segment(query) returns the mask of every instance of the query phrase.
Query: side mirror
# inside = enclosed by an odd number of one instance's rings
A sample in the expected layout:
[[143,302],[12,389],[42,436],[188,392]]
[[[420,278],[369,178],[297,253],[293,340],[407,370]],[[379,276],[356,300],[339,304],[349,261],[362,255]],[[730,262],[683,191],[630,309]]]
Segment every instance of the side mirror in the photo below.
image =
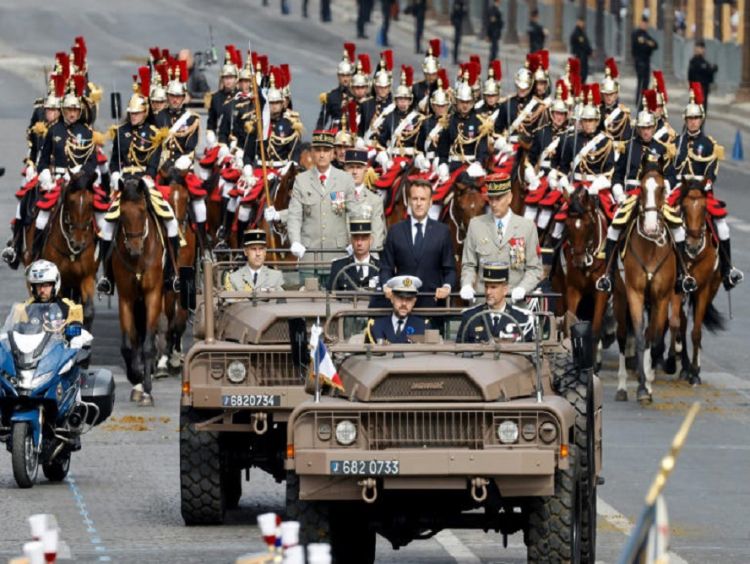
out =
[[580,371],[585,371],[593,369],[594,365],[594,360],[591,324],[591,322],[578,322],[571,326],[571,332],[570,336],[573,349],[573,357]]
[[122,114],[122,103],[121,94],[118,92],[112,92],[110,95],[110,99],[111,119],[116,121],[120,121]]
[[184,266],[179,268],[180,294],[180,306],[186,310],[194,310],[196,307],[196,296],[195,271],[193,267],[189,266]]
[[306,322],[304,318],[289,318],[288,323],[292,360],[293,365],[304,382],[307,369],[309,356],[308,345],[308,339]]

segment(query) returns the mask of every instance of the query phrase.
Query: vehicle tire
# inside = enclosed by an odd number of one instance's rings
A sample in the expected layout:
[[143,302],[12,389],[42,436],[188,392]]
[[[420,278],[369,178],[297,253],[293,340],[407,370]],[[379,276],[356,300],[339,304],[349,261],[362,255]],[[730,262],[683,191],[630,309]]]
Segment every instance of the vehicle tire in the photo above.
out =
[[18,422],[13,425],[12,432],[12,465],[14,477],[17,483],[20,488],[31,488],[36,480],[39,464],[39,452],[34,448],[32,430],[30,424],[26,422]]
[[227,509],[236,509],[239,505],[242,494],[242,469],[229,469],[224,472],[225,496],[226,501],[225,505]]
[[201,418],[188,407],[180,416],[180,474],[181,514],[186,525],[200,525],[223,524],[226,506],[224,486],[224,475],[221,470],[221,456],[218,432],[197,431],[194,425]]
[[329,512],[329,504],[325,502],[299,500],[299,477],[293,472],[288,472],[286,484],[286,507],[288,520],[297,520],[300,524],[299,539],[301,545],[318,542],[331,543],[331,526]]
[[577,479],[578,473],[575,446],[570,446],[570,467],[565,470],[557,470],[555,478],[555,495],[534,500],[530,504],[525,540],[527,547],[527,559],[529,563],[550,562],[577,564],[581,562],[582,498],[580,491],[581,482]]
[[65,479],[69,471],[71,459],[71,452],[65,452],[58,455],[53,461],[43,464],[42,468],[45,477],[52,482],[59,482]]
[[555,359],[554,376],[558,391],[576,410],[575,425],[575,444],[578,455],[578,461],[580,488],[582,497],[583,527],[581,533],[581,562],[595,562],[596,542],[596,488],[595,463],[595,443],[592,404],[593,398],[589,398],[589,387],[579,380],[577,367],[572,357],[565,355],[560,355]]
[[369,527],[369,521],[361,503],[354,502],[338,502],[330,505],[331,521],[331,537],[332,555],[337,562],[343,563],[356,562],[360,564],[371,564],[375,563],[376,543],[376,532]]

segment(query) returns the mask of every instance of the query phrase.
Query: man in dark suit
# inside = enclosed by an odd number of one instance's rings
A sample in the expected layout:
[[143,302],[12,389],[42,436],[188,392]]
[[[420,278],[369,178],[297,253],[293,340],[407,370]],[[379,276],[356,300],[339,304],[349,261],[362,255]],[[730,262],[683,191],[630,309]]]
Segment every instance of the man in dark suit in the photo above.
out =
[[539,23],[539,12],[537,9],[533,9],[530,14],[530,18],[528,30],[529,46],[529,52],[533,53],[543,49],[545,43],[547,32],[545,28]]
[[[420,278],[423,286],[422,292],[433,296],[421,296],[418,301],[418,307],[434,307],[447,298],[456,283],[456,265],[448,226],[427,217],[432,204],[432,189],[429,181],[420,177],[409,178],[408,194],[411,217],[394,225],[387,234],[381,259],[380,280],[388,280],[394,276],[408,274]],[[390,290],[387,286],[384,290],[387,298],[390,298]]]
[[635,106],[640,107],[642,100],[642,91],[648,87],[650,76],[650,63],[653,52],[658,49],[658,44],[648,32],[649,21],[648,16],[644,14],[641,19],[638,29],[634,30],[631,37],[631,49],[638,81],[637,86],[635,100]]
[[339,291],[372,290],[378,286],[379,276],[379,261],[370,255],[370,249],[372,242],[371,223],[369,219],[351,219],[349,223],[352,251],[352,255],[338,259],[332,262],[328,286],[328,291]]
[[[450,17],[452,25],[454,29],[453,58],[453,64],[458,65],[460,47],[462,36],[464,20],[468,13],[468,8],[466,0],[453,0],[453,4]],[[436,54],[435,56],[440,56]]]
[[499,42],[501,38],[504,25],[503,17],[500,8],[500,0],[494,0],[493,4],[490,8],[488,13],[487,34],[491,45],[489,58],[490,62],[498,57],[499,47]]
[[707,113],[708,107],[708,98],[711,84],[714,82],[715,75],[718,70],[718,66],[707,61],[705,57],[705,41],[699,40],[695,43],[694,54],[689,63],[688,74],[688,83],[698,82],[702,86],[704,98],[703,100],[704,112]]
[[386,284],[394,310],[391,315],[369,320],[365,334],[366,342],[373,344],[383,342],[401,344],[411,342],[412,335],[424,335],[426,324],[424,319],[411,313],[417,301],[417,294],[422,285],[421,279],[413,276],[405,275],[392,278]]
[[486,303],[468,309],[463,312],[460,325],[456,335],[456,341],[461,343],[472,343],[488,341],[489,337],[519,341],[523,340],[528,341],[532,340],[532,326],[528,313],[521,309],[506,303],[506,295],[508,291],[508,279],[509,269],[507,265],[491,264],[485,264],[483,270],[483,280],[485,289]]
[[585,19],[578,17],[575,28],[570,37],[570,48],[572,55],[580,60],[581,66],[580,74],[582,83],[586,83],[589,71],[589,58],[593,52],[590,42],[586,33],[586,28]]

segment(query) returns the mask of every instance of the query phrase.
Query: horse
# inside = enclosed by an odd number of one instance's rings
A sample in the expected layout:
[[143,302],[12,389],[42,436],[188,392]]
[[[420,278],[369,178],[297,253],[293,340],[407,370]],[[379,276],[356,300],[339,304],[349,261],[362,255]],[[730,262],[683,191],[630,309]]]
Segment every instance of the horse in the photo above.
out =
[[[626,384],[625,351],[628,323],[632,324],[635,340],[639,385],[636,399],[642,404],[652,403],[652,385],[655,375],[651,357],[660,358],[663,352],[663,331],[668,319],[671,332],[676,333],[680,326],[679,314],[673,311],[673,315],[669,316],[669,306],[673,299],[677,268],[677,258],[672,244],[670,232],[661,210],[664,204],[665,194],[664,178],[659,167],[655,168],[645,162],[640,182],[641,186],[636,217],[625,233],[624,278],[624,291],[616,293],[616,309],[619,313],[617,335],[620,352],[620,370],[618,374],[618,388],[615,400],[627,400]],[[629,320],[622,319],[625,311],[629,312]],[[623,302],[623,294],[627,304],[626,311]],[[648,313],[648,325],[644,320]]]
[[511,190],[512,194],[511,209],[515,214],[523,216],[525,208],[525,199],[527,191],[527,187],[524,178],[525,163],[532,144],[533,139],[530,135],[523,133],[519,133],[517,137],[517,149],[515,154],[511,174]]
[[119,298],[119,318],[122,336],[121,353],[126,365],[128,379],[134,387],[131,393],[131,401],[137,401],[139,406],[152,406],[152,375],[155,353],[155,337],[162,308],[163,270],[162,260],[167,246],[166,237],[156,216],[150,209],[148,186],[142,178],[128,177],[125,181],[120,197],[120,215],[115,231],[112,258],[112,269]]
[[[720,287],[722,278],[718,265],[718,247],[716,235],[709,231],[709,215],[707,211],[707,199],[704,189],[704,182],[697,180],[688,180],[682,184],[679,203],[686,234],[686,240],[684,260],[688,273],[696,279],[697,290],[689,295],[689,305],[692,309],[693,319],[691,338],[693,348],[691,361],[689,361],[686,344],[687,324],[687,316],[683,314],[681,318],[681,378],[689,381],[692,386],[701,384],[700,373],[700,356],[703,326],[713,332],[723,328],[724,320],[719,311],[713,306],[712,302]],[[670,358],[675,349],[674,345],[670,351]]]
[[[598,205],[598,198],[590,196],[586,188],[581,186],[574,191],[569,200],[565,225],[567,237],[563,244],[559,260],[565,259],[565,269],[560,263],[557,270],[564,271],[565,304],[568,312],[578,317],[592,322],[592,333],[594,341],[597,345],[597,356],[600,356],[601,346],[600,340],[602,325],[608,299],[607,293],[595,291],[596,280],[605,273],[606,261],[600,256],[605,244],[607,232],[607,219]],[[593,313],[590,306],[588,296],[593,297]]]
[[98,268],[97,248],[95,231],[94,200],[93,186],[97,173],[85,173],[80,176],[73,178],[62,188],[57,205],[50,217],[48,234],[40,256],[56,264],[61,274],[61,295],[69,298],[83,305],[85,327],[90,330],[94,319],[95,276]]
[[[170,371],[179,372],[182,360],[182,337],[187,326],[189,311],[180,306],[179,293],[172,285],[166,285],[164,291],[163,311],[166,317],[167,325],[164,334],[165,342],[156,369],[156,377],[168,375]],[[195,233],[191,227],[189,194],[187,188],[181,182],[173,180],[170,184],[170,191],[167,199],[171,206],[186,244],[180,248],[178,255],[166,260],[173,260],[178,273],[180,268],[187,267],[195,267],[197,255],[196,250],[197,241]]]
[[487,197],[479,181],[464,173],[457,179],[452,192],[446,197],[447,205],[442,214],[442,221],[447,224],[450,232],[458,271],[460,272],[460,263],[462,255],[463,245],[471,219],[484,214],[487,203]]

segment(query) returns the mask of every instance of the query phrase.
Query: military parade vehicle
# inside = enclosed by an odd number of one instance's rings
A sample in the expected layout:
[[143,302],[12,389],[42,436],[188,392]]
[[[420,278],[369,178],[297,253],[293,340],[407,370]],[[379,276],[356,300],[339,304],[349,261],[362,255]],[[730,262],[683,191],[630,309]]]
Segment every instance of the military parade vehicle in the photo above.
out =
[[[407,344],[366,344],[360,335],[346,335],[347,319],[362,314],[353,310],[333,312],[326,326],[328,348],[347,393],[310,399],[298,405],[287,421],[287,517],[301,521],[301,542],[331,542],[335,561],[366,563],[375,560],[375,536],[378,532],[397,549],[415,540],[429,538],[444,529],[476,529],[499,532],[507,546],[507,536],[522,530],[530,562],[595,562],[596,492],[602,461],[602,386],[593,372],[589,324],[572,325],[569,338],[563,338],[559,322],[549,314],[537,314],[533,342],[465,343],[450,332],[455,323],[442,320],[443,330],[428,330],[423,338]],[[432,317],[451,314],[450,308],[425,312]]]

